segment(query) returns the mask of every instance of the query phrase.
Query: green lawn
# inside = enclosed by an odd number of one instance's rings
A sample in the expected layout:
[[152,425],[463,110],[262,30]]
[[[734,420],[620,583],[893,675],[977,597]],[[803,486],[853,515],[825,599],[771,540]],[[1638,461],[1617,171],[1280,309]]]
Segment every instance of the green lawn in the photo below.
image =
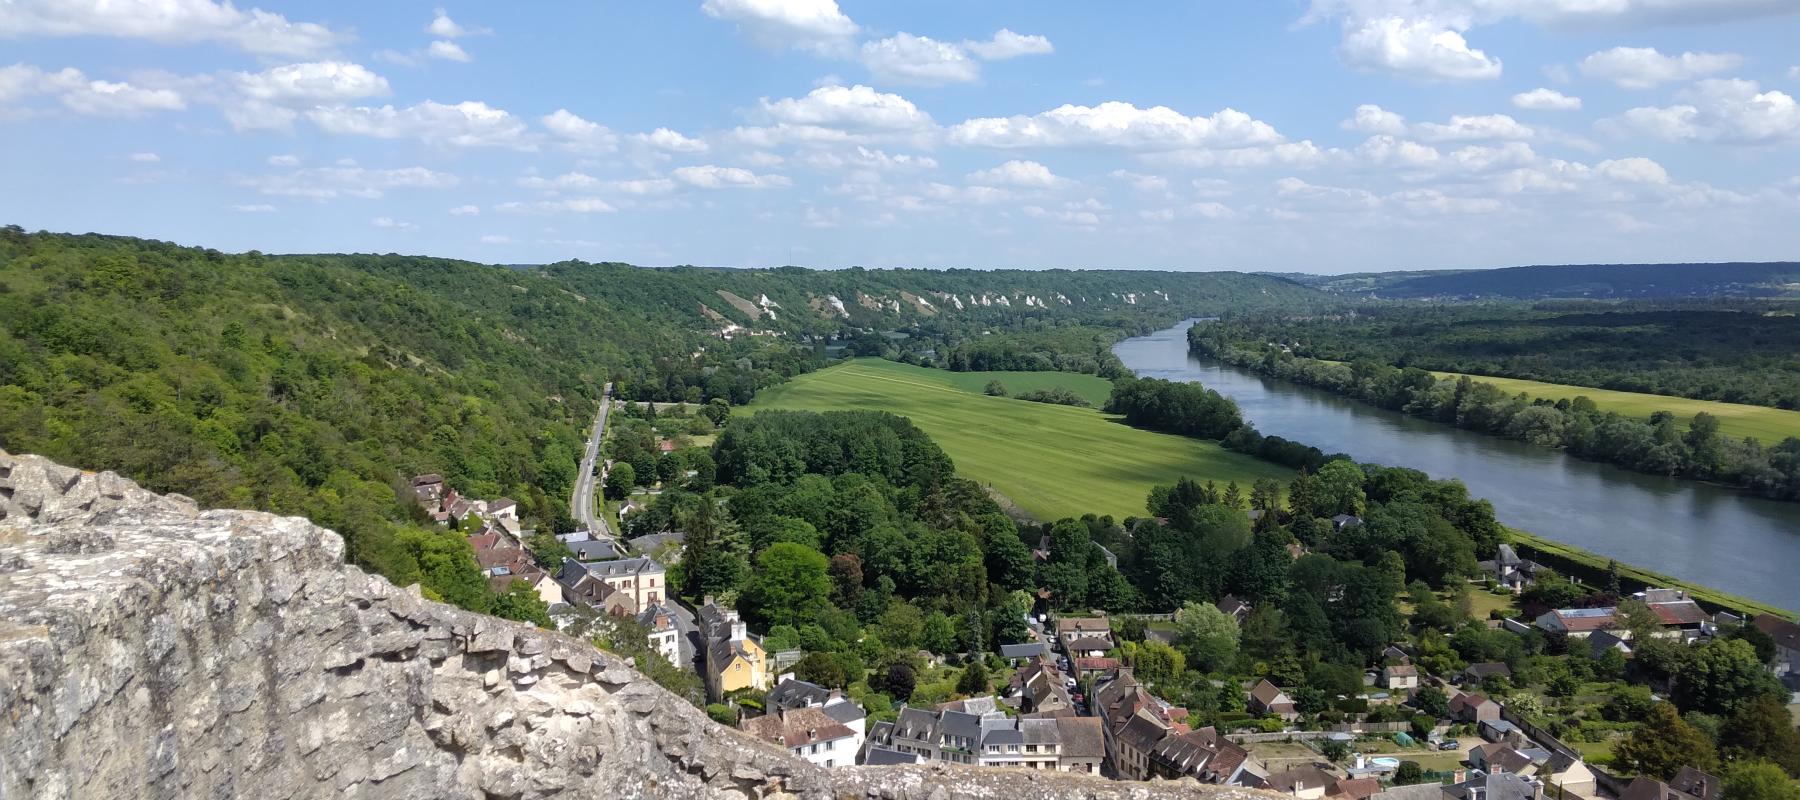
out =
[[[1635,418],[1645,418],[1657,411],[1668,411],[1674,413],[1683,428],[1695,414],[1703,411],[1720,418],[1722,433],[1734,438],[1753,437],[1770,446],[1790,436],[1800,436],[1800,412],[1764,407],[1594,388],[1517,379],[1471,375],[1472,380],[1490,383],[1510,394],[1523,392],[1532,397],[1553,400],[1586,396],[1602,409]],[[1459,373],[1434,372],[1438,377],[1459,378]]]
[[[1145,514],[1144,501],[1151,487],[1185,476],[1201,481],[1238,482],[1245,492],[1256,478],[1290,478],[1290,471],[1200,440],[1134,429],[1097,410],[1020,401],[980,394],[987,381],[997,376],[1013,391],[1056,375],[1073,389],[1087,376],[1046,373],[956,373],[909,366],[877,359],[858,359],[761,390],[750,410],[772,408],[820,411],[862,409],[888,411],[910,418],[950,455],[962,475],[999,490],[1026,512],[1047,521],[1091,512],[1120,518]],[[960,376],[976,376],[958,386]]]
[[982,394],[990,380],[999,380],[1012,396],[1045,389],[1065,388],[1081,396],[1096,408],[1102,407],[1110,396],[1112,385],[1111,381],[1091,375],[1062,372],[956,372],[940,371],[949,383],[963,390]]

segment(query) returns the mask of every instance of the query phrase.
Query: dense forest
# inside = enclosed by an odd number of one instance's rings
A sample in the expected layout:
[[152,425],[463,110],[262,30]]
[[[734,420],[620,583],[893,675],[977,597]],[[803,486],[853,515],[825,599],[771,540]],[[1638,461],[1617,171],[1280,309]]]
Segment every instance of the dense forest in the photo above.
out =
[[[1800,263],[1791,262],[1526,266],[1487,270],[1416,274],[1396,281],[1380,280],[1381,276],[1369,276],[1367,290],[1387,298],[1668,298],[1733,296],[1746,297],[1773,297],[1793,294],[1793,285],[1800,276]],[[1363,287],[1348,282],[1342,288],[1351,292]]]
[[1800,410],[1800,319],[1783,306],[1765,303],[1709,304],[1597,304],[1369,306],[1348,314],[1310,317],[1247,314],[1203,327],[1233,341],[1283,344],[1299,356],[1346,362],[1366,359],[1401,366]]
[[1557,448],[1584,459],[1613,463],[1650,474],[1675,475],[1721,482],[1773,499],[1800,500],[1800,440],[1791,437],[1768,446],[1754,439],[1734,439],[1721,434],[1717,417],[1701,412],[1682,430],[1673,415],[1662,411],[1640,419],[1602,410],[1585,397],[1552,401],[1507,394],[1495,385],[1465,376],[1457,379],[1439,378],[1419,367],[1401,368],[1369,360],[1346,363],[1301,357],[1266,344],[1261,336],[1229,323],[1191,328],[1190,341],[1197,352],[1274,377],[1329,390],[1386,408],[1543,447]]

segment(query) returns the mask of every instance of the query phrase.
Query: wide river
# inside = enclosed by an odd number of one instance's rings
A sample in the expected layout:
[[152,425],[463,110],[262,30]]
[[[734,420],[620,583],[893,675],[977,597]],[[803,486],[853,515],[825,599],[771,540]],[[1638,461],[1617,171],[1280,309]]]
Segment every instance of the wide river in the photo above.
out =
[[1363,462],[1416,468],[1434,477],[1462,479],[1473,496],[1489,499],[1503,523],[1619,560],[1791,610],[1800,610],[1800,504],[1757,499],[1718,486],[1641,474],[1385,410],[1308,387],[1268,378],[1189,353],[1186,337],[1190,322],[1147,336],[1127,339],[1113,350],[1139,376],[1200,383],[1234,399],[1259,431],[1315,446],[1328,453],[1343,452]]

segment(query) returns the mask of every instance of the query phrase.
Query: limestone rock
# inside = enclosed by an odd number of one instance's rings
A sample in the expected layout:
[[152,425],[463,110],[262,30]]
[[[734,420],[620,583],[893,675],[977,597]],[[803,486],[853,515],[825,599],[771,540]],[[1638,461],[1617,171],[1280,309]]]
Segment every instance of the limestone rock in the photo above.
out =
[[0,454],[0,797],[9,798],[520,798],[895,798],[1032,800],[1036,798],[1253,798],[1259,793],[1178,783],[1119,783],[1079,776],[943,766],[820,769],[712,721],[611,655],[559,634],[437,605],[342,563],[342,540],[302,519],[251,512],[201,511],[185,498],[156,496],[111,473],[89,474],[34,457]]

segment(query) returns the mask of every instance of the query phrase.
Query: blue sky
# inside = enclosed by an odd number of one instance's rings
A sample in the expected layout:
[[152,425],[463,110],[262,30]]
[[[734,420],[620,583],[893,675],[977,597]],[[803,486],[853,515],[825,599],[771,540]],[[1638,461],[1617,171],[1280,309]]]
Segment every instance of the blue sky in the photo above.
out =
[[1273,0],[1251,3],[857,2],[853,0],[713,0],[507,4],[404,2],[226,4],[212,0],[6,0],[0,17],[0,221],[44,229],[132,234],[229,250],[402,252],[524,264],[576,258],[649,264],[1299,270],[1325,272],[1579,262],[1781,260],[1800,252],[1800,0]]

